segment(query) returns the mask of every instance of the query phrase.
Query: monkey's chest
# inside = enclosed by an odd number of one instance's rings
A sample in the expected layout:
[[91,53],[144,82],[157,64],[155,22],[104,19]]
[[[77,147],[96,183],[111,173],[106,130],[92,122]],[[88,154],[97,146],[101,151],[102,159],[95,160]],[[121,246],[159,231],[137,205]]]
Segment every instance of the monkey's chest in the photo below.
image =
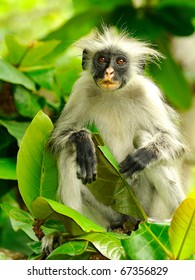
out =
[[117,161],[120,162],[131,152],[134,150],[133,141],[136,130],[138,129],[137,122],[133,121],[133,117],[123,111],[119,112],[113,110],[109,110],[112,108],[107,108],[107,110],[101,111],[97,111],[92,113],[90,118],[90,122],[94,123],[101,135],[106,144],[110,149]]

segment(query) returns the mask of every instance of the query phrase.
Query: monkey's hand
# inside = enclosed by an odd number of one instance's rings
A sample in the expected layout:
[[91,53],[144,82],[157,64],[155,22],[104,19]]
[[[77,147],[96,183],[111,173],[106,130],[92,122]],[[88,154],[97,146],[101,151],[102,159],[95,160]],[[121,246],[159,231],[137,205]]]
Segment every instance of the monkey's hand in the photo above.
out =
[[136,172],[138,172],[144,169],[149,163],[155,159],[155,157],[154,153],[150,150],[146,148],[143,147],[134,151],[134,152],[126,157],[124,161],[122,161],[119,165],[119,169],[121,173],[125,173],[126,177],[127,176],[133,177],[131,176]]
[[85,130],[79,130],[81,131],[74,132],[70,137],[70,141],[74,143],[76,148],[76,152],[77,172],[77,178],[82,180],[83,184],[90,183],[91,183],[96,180],[96,173],[97,173],[96,169],[97,165],[97,161],[94,143],[93,142],[90,133]]

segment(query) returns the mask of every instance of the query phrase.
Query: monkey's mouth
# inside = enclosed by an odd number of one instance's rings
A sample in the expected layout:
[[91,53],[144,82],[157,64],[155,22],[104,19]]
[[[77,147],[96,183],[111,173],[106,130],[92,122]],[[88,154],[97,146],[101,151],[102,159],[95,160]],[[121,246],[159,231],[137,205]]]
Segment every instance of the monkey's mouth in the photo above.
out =
[[109,80],[100,80],[99,82],[98,80],[98,85],[102,88],[108,90],[113,90],[118,89],[120,85],[119,84],[118,82],[114,82]]

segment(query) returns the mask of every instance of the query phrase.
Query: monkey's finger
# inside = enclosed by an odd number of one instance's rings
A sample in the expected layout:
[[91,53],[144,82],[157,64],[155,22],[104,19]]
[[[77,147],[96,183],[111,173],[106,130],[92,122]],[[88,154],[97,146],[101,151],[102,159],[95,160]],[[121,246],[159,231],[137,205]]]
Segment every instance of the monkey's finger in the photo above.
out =
[[145,167],[141,167],[137,164],[135,165],[131,168],[127,170],[129,171],[125,172],[125,176],[130,177],[132,177],[135,173],[143,170],[144,168]]
[[122,173],[126,173],[128,177],[129,176],[132,176],[134,173],[142,170],[152,162],[156,157],[155,153],[153,151],[143,147],[143,148],[138,149],[130,155],[128,155],[124,161],[119,165],[120,171]]
[[120,171],[123,175],[124,173],[126,177],[132,177],[134,173],[135,174],[137,172],[138,172],[144,169],[145,168],[140,168],[140,166],[138,165],[134,165],[133,167],[128,169],[128,170],[124,172],[122,170]]
[[77,178],[82,180],[83,185],[84,184],[91,183],[96,180],[96,172],[97,174],[96,167],[97,163],[96,156],[94,155],[91,156],[91,155],[86,154],[82,156],[82,160],[81,161],[77,161]]
[[129,169],[130,167],[134,165],[134,162],[131,155],[129,155],[125,158],[126,159],[119,164],[119,169],[120,173],[126,173]]
[[145,167],[146,166],[142,164],[142,162],[136,160],[133,156],[129,155],[119,166],[119,169],[120,173],[124,174],[125,172],[126,176],[131,176],[136,172],[143,170]]
[[95,181],[97,177],[97,174],[95,172],[93,175],[93,181]]
[[96,157],[93,153],[93,156],[89,157],[87,157],[86,166],[86,177],[87,183],[91,183],[96,180],[97,168],[96,169],[97,163]]

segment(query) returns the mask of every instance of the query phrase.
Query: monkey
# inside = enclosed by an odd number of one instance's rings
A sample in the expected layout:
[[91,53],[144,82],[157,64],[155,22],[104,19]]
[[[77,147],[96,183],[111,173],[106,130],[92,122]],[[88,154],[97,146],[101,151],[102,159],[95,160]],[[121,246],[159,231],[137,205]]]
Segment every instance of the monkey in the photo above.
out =
[[57,162],[59,177],[59,183],[57,195],[60,202],[72,208],[107,229],[114,228],[126,219],[126,215],[117,212],[110,207],[99,202],[85,185],[97,180],[97,160],[96,149],[92,137],[92,132],[86,127],[90,124],[94,124],[118,163],[120,171],[125,177],[133,193],[146,213],[148,217],[159,219],[166,219],[171,217],[174,211],[185,198],[182,186],[179,169],[186,150],[186,146],[178,127],[178,114],[167,103],[161,91],[151,78],[147,77],[144,72],[146,62],[155,62],[163,56],[149,44],[131,37],[125,32],[118,33],[113,27],[104,27],[102,31],[96,30],[85,38],[80,39],[77,45],[82,51],[82,71],[75,83],[69,98],[56,122],[49,140],[49,147]]

